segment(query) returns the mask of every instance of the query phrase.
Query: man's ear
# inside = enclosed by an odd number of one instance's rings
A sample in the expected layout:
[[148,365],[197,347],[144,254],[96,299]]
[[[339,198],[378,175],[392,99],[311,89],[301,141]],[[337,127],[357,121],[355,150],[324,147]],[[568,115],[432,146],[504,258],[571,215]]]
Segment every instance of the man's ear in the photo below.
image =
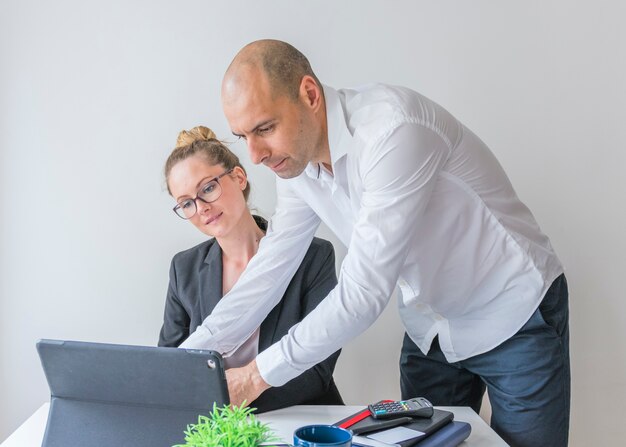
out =
[[317,83],[313,77],[309,75],[304,75],[301,81],[300,88],[300,96],[303,101],[307,107],[312,109],[313,111],[317,111],[322,103],[322,87]]

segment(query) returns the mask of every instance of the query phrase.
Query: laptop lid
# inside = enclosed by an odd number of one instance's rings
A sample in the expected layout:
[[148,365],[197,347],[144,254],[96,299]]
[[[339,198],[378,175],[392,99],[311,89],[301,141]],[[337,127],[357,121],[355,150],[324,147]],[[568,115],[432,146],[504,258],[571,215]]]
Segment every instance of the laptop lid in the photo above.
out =
[[220,406],[229,403],[222,358],[215,351],[190,350],[175,348],[133,346],[57,340],[40,340],[36,345],[51,392],[49,416],[42,447],[75,446],[96,447],[130,445],[141,447],[170,446],[184,442],[184,431],[188,424],[196,423],[199,415],[209,415],[214,403]]

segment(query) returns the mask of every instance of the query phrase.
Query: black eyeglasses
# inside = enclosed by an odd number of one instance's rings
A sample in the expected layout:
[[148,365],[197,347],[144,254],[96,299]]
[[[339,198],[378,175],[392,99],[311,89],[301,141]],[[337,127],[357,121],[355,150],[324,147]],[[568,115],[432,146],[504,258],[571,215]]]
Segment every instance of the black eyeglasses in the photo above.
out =
[[197,205],[196,201],[199,200],[205,203],[210,203],[216,201],[221,196],[222,190],[218,180],[226,175],[230,174],[235,169],[231,167],[231,169],[214,178],[205,184],[199,189],[195,198],[191,199],[186,199],[178,203],[172,210],[181,218],[187,220],[194,216],[197,212]]

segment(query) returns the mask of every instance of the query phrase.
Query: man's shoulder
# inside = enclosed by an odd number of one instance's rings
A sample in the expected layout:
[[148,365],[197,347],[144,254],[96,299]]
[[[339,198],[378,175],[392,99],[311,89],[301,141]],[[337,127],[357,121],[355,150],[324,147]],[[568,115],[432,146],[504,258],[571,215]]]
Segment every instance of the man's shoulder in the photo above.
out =
[[337,90],[343,108],[346,125],[353,136],[361,139],[366,143],[372,143],[413,114],[415,106],[417,93],[407,88],[377,83]]
[[380,83],[371,83],[366,85],[345,89],[339,89],[338,92],[342,97],[345,108],[350,121],[355,121],[369,114],[376,113],[384,115],[393,114],[411,114],[418,104],[420,99],[427,99],[410,88]]
[[406,123],[417,124],[443,132],[448,128],[457,128],[450,125],[452,121],[457,122],[446,110],[435,102],[412,89],[405,87],[378,83],[374,83],[354,88],[338,90],[345,111],[346,123],[353,135],[370,144],[379,138],[390,133],[396,128]]

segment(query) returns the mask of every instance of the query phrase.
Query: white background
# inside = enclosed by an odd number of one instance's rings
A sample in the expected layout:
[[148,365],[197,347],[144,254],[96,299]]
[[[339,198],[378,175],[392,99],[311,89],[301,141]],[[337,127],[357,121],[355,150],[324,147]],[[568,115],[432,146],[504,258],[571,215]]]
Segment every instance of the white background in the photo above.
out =
[[[62,0],[56,1],[0,0],[0,441],[48,399],[48,390],[34,346],[40,337],[155,345],[161,322],[170,257],[202,240],[202,235],[171,213],[172,201],[164,189],[161,169],[179,130],[204,123],[226,138],[231,134],[220,110],[219,90],[222,74],[237,50],[251,40],[270,37],[288,40],[306,54],[322,81],[337,88],[375,81],[410,86],[443,105],[488,143],[506,169],[521,198],[529,205],[566,267],[570,288],[573,387],[571,445],[617,445],[626,437],[623,417],[626,412],[626,306],[622,283],[626,265],[625,156],[626,126],[626,5],[620,1],[333,1],[96,1]],[[358,404],[398,396],[398,363],[401,333],[393,301],[380,321],[345,349],[335,375],[347,403]],[[272,174],[263,168],[250,168],[254,204],[271,213],[275,200]],[[242,143],[231,146],[250,166]],[[346,250],[333,239],[340,259]]]

